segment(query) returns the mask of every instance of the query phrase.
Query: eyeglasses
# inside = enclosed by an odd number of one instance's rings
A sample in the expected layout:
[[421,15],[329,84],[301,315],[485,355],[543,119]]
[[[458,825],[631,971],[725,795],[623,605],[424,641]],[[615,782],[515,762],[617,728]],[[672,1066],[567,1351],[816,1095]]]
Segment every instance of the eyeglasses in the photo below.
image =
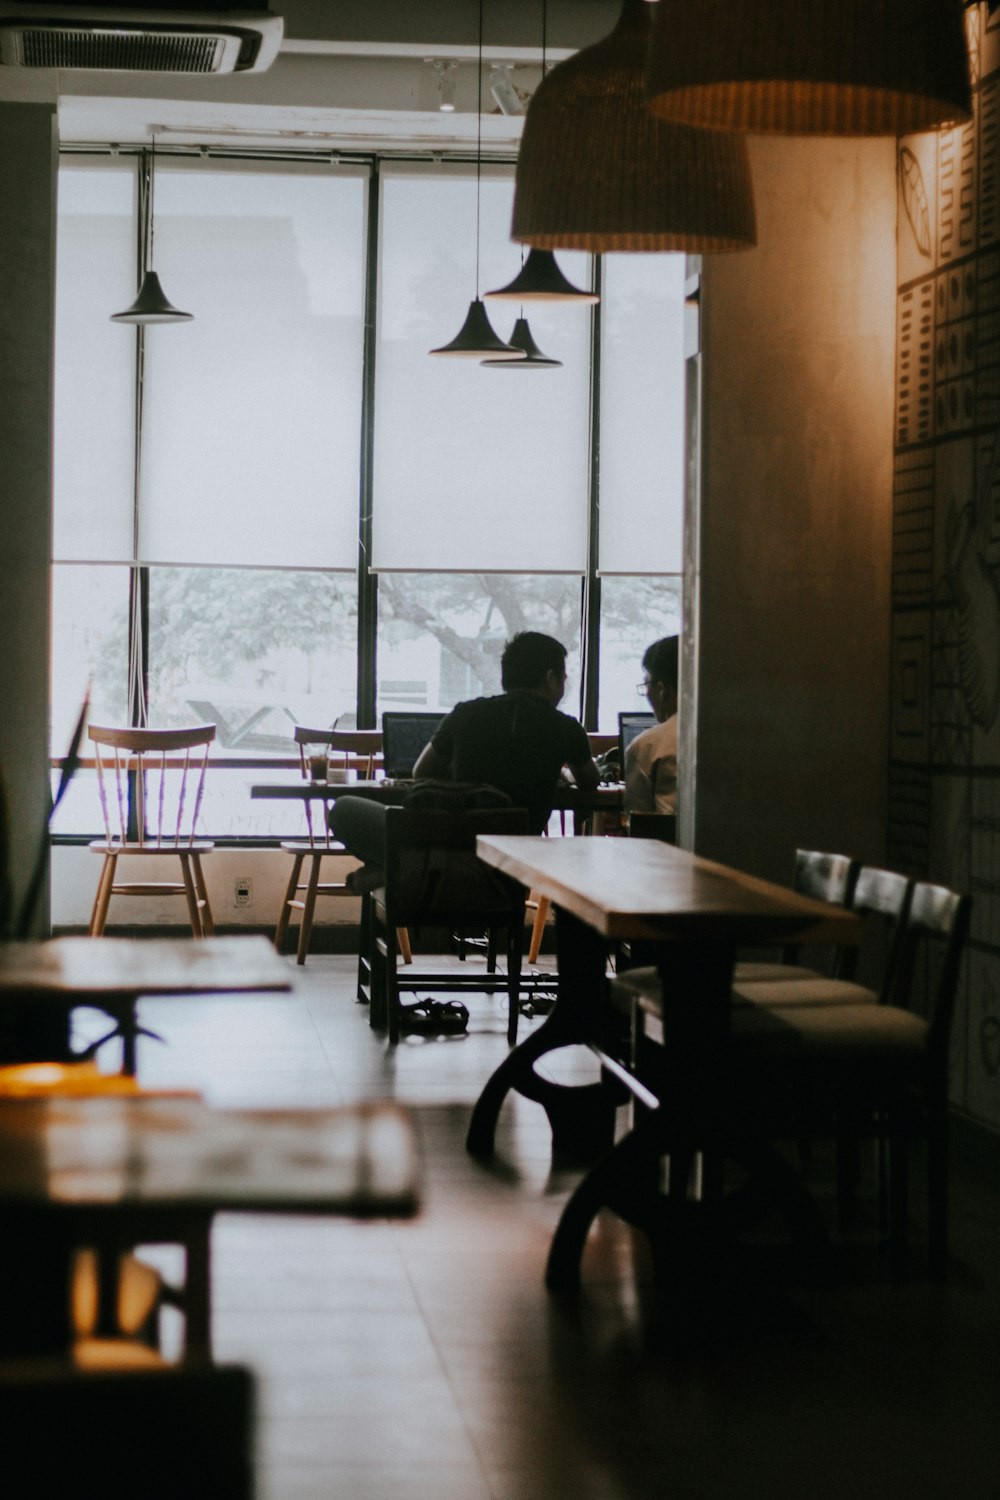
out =
[[641,696],[646,696],[650,688],[653,684],[649,681],[644,681],[636,685],[636,691]]

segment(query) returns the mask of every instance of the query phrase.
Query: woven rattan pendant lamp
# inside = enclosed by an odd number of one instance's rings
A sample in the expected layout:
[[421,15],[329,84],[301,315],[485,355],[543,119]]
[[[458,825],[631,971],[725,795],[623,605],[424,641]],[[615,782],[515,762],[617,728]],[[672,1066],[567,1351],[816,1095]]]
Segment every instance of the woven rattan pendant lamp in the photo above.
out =
[[648,92],[651,108],[662,118],[697,126],[767,133],[849,135],[900,135],[969,119],[971,107],[963,0],[658,0],[649,57]]
[[464,324],[456,337],[447,344],[430,350],[431,355],[482,360],[488,358],[503,360],[520,360],[525,358],[525,351],[504,342],[494,331],[479,292],[480,258],[480,199],[482,152],[481,145],[482,103],[483,0],[479,0],[477,130],[476,177],[476,294],[470,305]]
[[726,132],[696,130],[659,121],[647,109],[644,96],[646,52],[651,28],[650,5],[644,0],[625,0],[618,23],[607,37],[553,68],[536,91],[526,116],[517,167],[512,238],[532,246],[603,252],[709,252],[746,248],[756,243],[752,187],[745,141]]
[[178,309],[171,304],[163,291],[158,275],[153,269],[154,223],[155,145],[156,127],[152,127],[151,150],[148,180],[148,206],[146,218],[147,240],[144,271],[138,293],[133,303],[126,310],[109,316],[112,322],[143,325],[193,321],[193,315]]

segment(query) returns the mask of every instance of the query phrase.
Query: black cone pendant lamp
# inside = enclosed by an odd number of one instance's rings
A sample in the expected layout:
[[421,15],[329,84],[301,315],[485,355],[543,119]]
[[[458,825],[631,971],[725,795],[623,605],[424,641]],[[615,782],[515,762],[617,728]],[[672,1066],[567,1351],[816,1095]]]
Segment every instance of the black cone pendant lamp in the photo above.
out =
[[524,360],[526,351],[503,342],[492,328],[483,302],[479,294],[479,269],[482,93],[483,4],[483,0],[479,0],[478,77],[476,180],[476,296],[470,304],[468,313],[459,334],[449,343],[429,351],[431,355],[482,360],[488,358],[504,361]]
[[146,266],[138,293],[132,305],[121,312],[111,315],[111,321],[140,325],[185,322],[193,320],[193,315],[178,309],[171,304],[164,293],[157,273],[153,270],[155,149],[155,126],[152,131],[152,147],[150,161],[148,185],[147,240]]
[[486,293],[486,297],[494,300],[529,301],[557,301],[581,304],[596,304],[599,300],[598,294],[580,289],[570,282],[559,266],[552,250],[531,248],[520,273],[506,286]]
[[[558,264],[552,249],[532,247],[517,276],[507,286],[485,293],[486,297],[496,300],[573,302],[584,305],[597,303],[600,295],[579,288],[569,281]],[[542,0],[542,46],[541,73],[543,83],[546,75],[547,29],[547,0]]]
[[519,360],[510,360],[486,359],[482,361],[483,368],[503,368],[511,370],[521,370],[531,368],[555,368],[562,367],[562,361],[546,356],[540,349],[534,339],[527,320],[522,314],[516,321],[509,342],[512,347],[523,349],[525,357]]

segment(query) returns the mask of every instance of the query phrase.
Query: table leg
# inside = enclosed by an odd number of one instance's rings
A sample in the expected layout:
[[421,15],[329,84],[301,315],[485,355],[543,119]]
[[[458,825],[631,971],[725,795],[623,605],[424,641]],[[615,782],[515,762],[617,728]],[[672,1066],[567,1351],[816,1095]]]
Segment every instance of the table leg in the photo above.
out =
[[[689,1291],[697,1284],[710,1289],[724,1273],[750,1205],[763,1201],[782,1207],[797,1242],[813,1256],[822,1251],[826,1238],[821,1216],[801,1177],[726,1093],[724,1063],[733,954],[724,944],[664,944],[657,953],[664,998],[661,1039],[649,1040],[638,1023],[635,1073],[660,1101],[657,1109],[636,1109],[632,1128],[582,1179],[565,1206],[550,1249],[545,1281],[552,1290],[571,1290],[579,1284],[581,1258],[590,1225],[603,1207],[649,1235],[660,1284]],[[736,1163],[746,1176],[748,1187],[736,1194],[723,1192],[725,1162]],[[700,1192],[692,1193],[691,1168],[700,1153],[702,1160]],[[669,1157],[669,1188],[662,1189],[660,1162]]]
[[65,1353],[71,1341],[70,1296],[71,1243],[50,1215],[8,1209],[0,1215],[0,1355],[6,1358]]
[[553,1131],[553,1151],[576,1160],[589,1160],[612,1143],[615,1110],[621,1098],[616,1088],[607,1083],[568,1088],[543,1078],[535,1071],[535,1064],[542,1056],[561,1047],[601,1040],[606,1000],[607,945],[601,936],[574,916],[556,908],[556,929],[558,964],[557,999],[550,1014],[534,1032],[511,1051],[489,1079],[474,1109],[466,1141],[469,1154],[486,1158],[494,1152],[496,1124],[504,1101],[510,1089],[544,1106]]
[[184,1304],[185,1314],[185,1335],[184,1354],[185,1360],[212,1361],[211,1320],[211,1215],[206,1215],[192,1225],[185,1237],[186,1267]]

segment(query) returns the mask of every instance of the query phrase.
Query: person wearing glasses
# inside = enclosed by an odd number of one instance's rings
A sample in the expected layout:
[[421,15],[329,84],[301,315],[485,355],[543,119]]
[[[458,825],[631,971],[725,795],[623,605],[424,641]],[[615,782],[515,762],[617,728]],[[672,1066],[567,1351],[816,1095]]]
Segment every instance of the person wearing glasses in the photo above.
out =
[[626,812],[676,813],[677,781],[678,636],[660,638],[648,647],[642,658],[644,678],[638,689],[647,699],[658,722],[634,738],[626,753],[624,772],[624,808]]

